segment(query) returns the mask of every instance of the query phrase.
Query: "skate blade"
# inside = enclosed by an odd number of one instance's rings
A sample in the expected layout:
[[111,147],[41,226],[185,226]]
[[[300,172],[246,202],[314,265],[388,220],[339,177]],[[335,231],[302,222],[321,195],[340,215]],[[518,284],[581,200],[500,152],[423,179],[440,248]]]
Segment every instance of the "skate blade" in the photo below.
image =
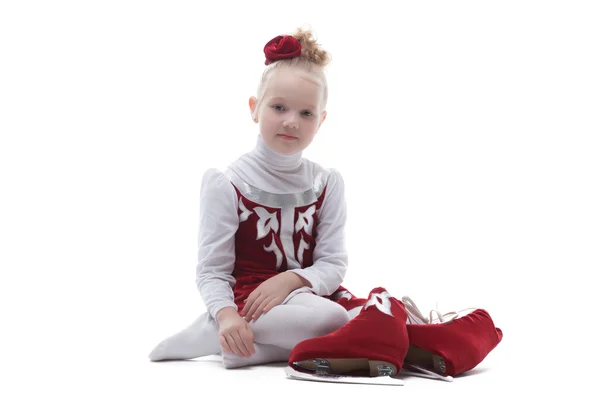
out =
[[308,373],[300,372],[288,366],[285,369],[286,376],[292,379],[332,383],[360,384],[379,385],[385,385],[402,386],[405,384],[402,380],[395,377],[386,376],[372,377],[362,377],[338,375],[331,375]]
[[400,370],[400,375],[421,377],[431,379],[440,380],[448,382],[452,382],[454,377],[447,375],[441,375],[435,372],[429,370],[420,366],[411,364],[407,364],[405,363],[401,371]]
[[343,359],[325,358],[316,358],[294,362],[294,368],[300,372],[315,373],[318,375],[334,375],[360,377],[369,377],[392,376],[397,375],[397,370],[395,365],[385,361],[377,360],[372,360],[365,358],[347,358]]

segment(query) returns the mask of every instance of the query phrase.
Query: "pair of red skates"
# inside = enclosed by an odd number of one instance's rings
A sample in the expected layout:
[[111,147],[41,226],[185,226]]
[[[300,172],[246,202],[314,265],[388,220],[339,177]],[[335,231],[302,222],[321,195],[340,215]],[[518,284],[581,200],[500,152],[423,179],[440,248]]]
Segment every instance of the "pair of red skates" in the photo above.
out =
[[403,370],[414,374],[448,380],[477,366],[502,340],[502,331],[495,326],[488,312],[482,309],[477,309],[461,317],[456,316],[447,322],[434,323],[424,317],[408,297],[400,301],[393,297],[383,288],[379,287],[371,291],[368,299],[359,299],[348,293],[338,302],[347,309],[364,304],[359,314],[340,329],[327,335],[299,342],[292,350],[288,364],[296,371],[323,376],[355,376],[360,377],[397,376]]

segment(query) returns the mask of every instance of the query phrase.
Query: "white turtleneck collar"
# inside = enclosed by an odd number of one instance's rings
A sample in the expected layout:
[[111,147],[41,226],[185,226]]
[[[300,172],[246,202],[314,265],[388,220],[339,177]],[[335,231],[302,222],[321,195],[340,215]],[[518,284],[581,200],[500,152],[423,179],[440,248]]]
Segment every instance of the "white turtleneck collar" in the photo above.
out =
[[302,151],[294,154],[284,154],[277,152],[271,148],[265,143],[260,134],[259,134],[256,142],[256,146],[252,153],[256,156],[257,160],[264,164],[268,168],[281,172],[296,172],[302,163]]
[[301,193],[312,187],[313,172],[309,162],[302,158],[302,152],[288,155],[279,153],[272,149],[265,143],[260,135],[258,135],[255,148],[249,152],[243,155],[229,166],[240,178],[248,184],[266,192],[278,194],[289,193]]

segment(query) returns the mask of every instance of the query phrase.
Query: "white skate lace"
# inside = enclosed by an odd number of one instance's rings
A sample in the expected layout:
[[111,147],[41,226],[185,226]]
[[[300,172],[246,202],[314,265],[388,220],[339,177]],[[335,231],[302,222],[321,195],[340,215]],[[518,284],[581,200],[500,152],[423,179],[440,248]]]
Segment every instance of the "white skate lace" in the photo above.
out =
[[[447,323],[463,315],[463,313],[475,310],[475,308],[467,308],[457,311],[448,312],[443,314],[437,309],[430,310],[428,318],[421,312],[412,299],[408,296],[403,296],[402,300],[408,315],[408,323],[413,324],[430,324]],[[435,313],[437,317],[433,317]]]

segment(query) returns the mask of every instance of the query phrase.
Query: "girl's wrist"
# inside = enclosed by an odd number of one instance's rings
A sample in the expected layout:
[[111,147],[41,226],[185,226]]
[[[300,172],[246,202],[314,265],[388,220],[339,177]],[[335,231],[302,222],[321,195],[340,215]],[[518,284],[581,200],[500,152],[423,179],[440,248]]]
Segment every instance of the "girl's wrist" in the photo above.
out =
[[221,325],[222,321],[229,318],[233,316],[238,316],[237,312],[234,307],[227,306],[218,311],[216,315],[216,319],[219,325]]
[[299,288],[306,286],[311,287],[311,286],[310,282],[306,280],[306,279],[295,273],[290,271],[286,271],[285,273],[288,274],[288,281],[290,284],[290,292]]

